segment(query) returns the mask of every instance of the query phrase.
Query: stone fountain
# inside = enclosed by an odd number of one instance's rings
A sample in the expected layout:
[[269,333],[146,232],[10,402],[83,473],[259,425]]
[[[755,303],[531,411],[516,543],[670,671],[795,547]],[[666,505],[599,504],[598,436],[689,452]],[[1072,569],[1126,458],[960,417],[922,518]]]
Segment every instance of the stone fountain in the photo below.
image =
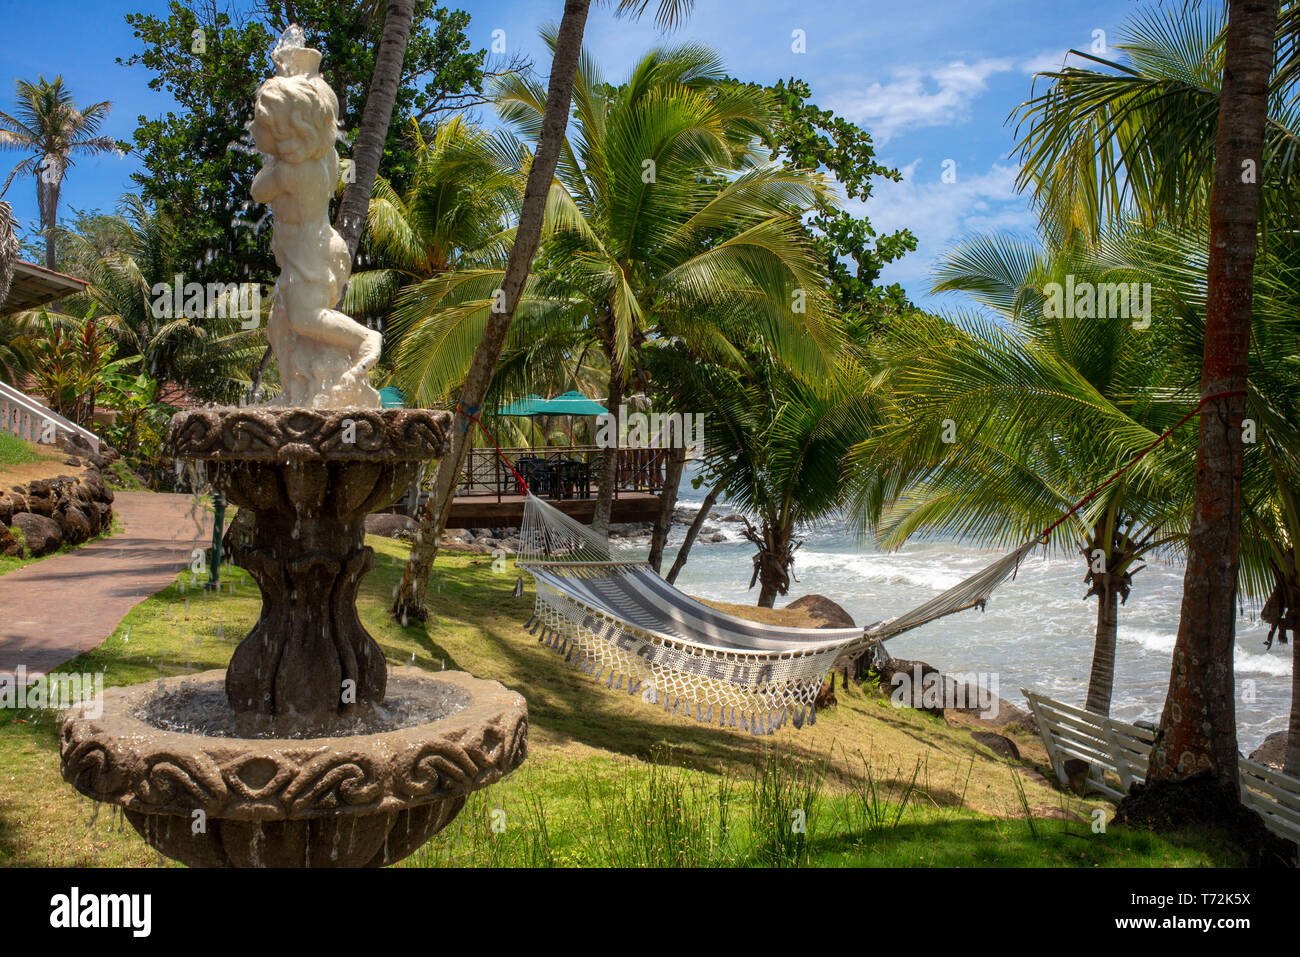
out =
[[500,685],[461,673],[390,667],[355,611],[357,591],[374,558],[364,541],[364,517],[399,500],[423,464],[446,453],[450,414],[423,410],[383,410],[367,376],[380,354],[380,335],[335,310],[351,268],[346,244],[329,223],[329,198],[339,177],[336,97],[318,73],[320,56],[292,26],[271,55],[278,71],[259,88],[252,134],[264,159],[251,194],[274,210],[273,252],[281,269],[266,333],[280,368],[282,394],[269,406],[194,410],[174,416],[167,444],[177,459],[200,464],[215,489],[256,516],[253,541],[233,557],[257,582],[263,599],[260,619],[235,650],[228,668],[107,691],[101,701],[77,706],[65,715],[61,737],[62,776],[84,795],[119,806],[144,839],[163,854],[192,866],[381,866],[408,856],[457,815],[469,794],[509,774],[526,756],[527,712],[523,698]]

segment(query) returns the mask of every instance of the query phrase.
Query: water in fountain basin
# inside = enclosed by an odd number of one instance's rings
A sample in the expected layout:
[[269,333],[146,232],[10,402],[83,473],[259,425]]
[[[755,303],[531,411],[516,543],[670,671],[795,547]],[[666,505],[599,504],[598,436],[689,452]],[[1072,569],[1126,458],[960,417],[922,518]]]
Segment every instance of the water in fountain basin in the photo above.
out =
[[309,718],[301,715],[269,716],[236,714],[227,701],[224,686],[218,682],[187,682],[176,688],[157,690],[141,702],[132,715],[162,731],[197,734],[214,737],[264,739],[342,737],[383,733],[426,724],[454,715],[465,708],[469,699],[463,691],[443,683],[400,674],[390,678],[384,701],[377,705],[361,705],[351,714]]

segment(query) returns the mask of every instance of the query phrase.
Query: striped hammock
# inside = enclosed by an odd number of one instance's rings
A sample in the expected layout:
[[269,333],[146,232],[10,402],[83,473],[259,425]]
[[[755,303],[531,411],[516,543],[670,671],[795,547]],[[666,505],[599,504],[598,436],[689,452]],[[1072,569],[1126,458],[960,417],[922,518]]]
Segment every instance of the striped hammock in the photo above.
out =
[[963,609],[983,607],[994,589],[1011,575],[1038,540],[1025,544],[944,593],[907,613],[863,628],[794,628],[763,624],[723,613],[673,588],[645,561],[615,560],[607,540],[530,493],[526,500],[517,566],[531,575],[536,585],[535,609],[525,628],[576,668],[612,689],[639,696],[643,702],[704,722],[745,729],[755,734],[772,733],[790,719],[796,728],[815,721],[815,701],[826,677],[841,656],[873,646],[880,655],[886,639]]

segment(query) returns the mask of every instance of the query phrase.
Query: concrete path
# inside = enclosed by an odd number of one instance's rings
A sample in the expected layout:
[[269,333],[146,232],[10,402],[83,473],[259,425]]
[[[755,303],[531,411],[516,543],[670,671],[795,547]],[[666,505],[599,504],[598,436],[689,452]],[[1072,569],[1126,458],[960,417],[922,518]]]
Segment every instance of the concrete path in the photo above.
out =
[[205,508],[198,513],[205,528],[201,535],[191,514],[194,499],[190,495],[138,492],[116,492],[113,505],[117,518],[126,528],[120,533],[60,555],[53,556],[0,576],[0,674],[13,673],[17,665],[25,666],[28,677],[48,671],[109,638],[130,608],[170,584],[191,559],[192,549],[211,545],[211,516]]

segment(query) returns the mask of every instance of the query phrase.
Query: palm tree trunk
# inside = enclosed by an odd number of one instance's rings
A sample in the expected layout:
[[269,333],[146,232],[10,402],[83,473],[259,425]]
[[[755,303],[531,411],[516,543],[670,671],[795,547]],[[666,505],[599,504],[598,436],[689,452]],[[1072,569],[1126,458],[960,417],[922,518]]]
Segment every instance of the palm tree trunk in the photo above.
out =
[[710,490],[695,517],[675,558],[666,580],[670,583],[674,583],[679,573],[686,563],[691,549],[709,513],[713,507],[722,490],[722,484],[718,483]]
[[603,455],[592,524],[592,530],[599,535],[608,535],[621,450],[618,444],[621,421],[621,406],[624,394],[624,374],[623,363],[618,357],[614,341],[611,316],[606,334],[606,347],[610,368],[607,407],[615,417],[614,427],[611,431],[613,443],[605,448]]
[[[789,570],[792,560],[791,534],[789,528],[773,526],[770,522],[764,521],[760,532],[747,522],[746,536],[755,544],[757,552],[754,558],[754,576],[760,585],[760,593],[757,603],[758,607],[773,608],[776,596],[787,594],[790,578]],[[751,588],[754,582],[751,578]]]
[[663,553],[672,524],[672,519],[678,495],[678,489],[686,460],[686,448],[673,447],[669,451],[665,474],[664,485],[660,495],[659,510],[652,533],[649,556],[649,562],[656,572],[660,571]]
[[1283,772],[1294,777],[1300,777],[1300,636],[1292,632],[1291,637],[1293,656],[1292,694],[1287,744],[1285,751]]
[[401,79],[406,49],[414,12],[414,0],[388,0],[382,36],[376,55],[375,64],[353,155],[352,169],[354,179],[346,188],[338,208],[336,227],[347,243],[350,256],[355,258],[366,219],[371,193],[382,156]]
[[[45,267],[53,272],[56,268],[56,239],[57,211],[61,189],[61,182],[57,173],[48,183],[42,178],[43,172],[38,172],[38,206],[45,235]],[[55,302],[50,307],[59,312],[60,302]],[[47,158],[46,163],[52,162]]]
[[515,239],[503,277],[504,311],[490,315],[462,389],[449,454],[439,463],[434,490],[421,514],[419,527],[392,610],[400,621],[412,616],[424,621],[428,583],[468,445],[467,432],[471,424],[464,410],[475,416],[486,395],[541,237],[546,202],[566,129],[586,18],[591,0],[566,0],[554,55],[539,142],[529,170]]
[[[1224,794],[1235,794],[1238,775],[1233,661],[1240,520],[1242,452],[1241,426],[1245,405],[1244,394],[1208,400],[1200,417],[1196,483],[1179,629],[1173,656],[1170,685],[1150,761],[1148,782],[1181,780],[1208,769]],[[1262,170],[1269,76],[1273,64],[1278,0],[1230,0],[1210,215],[1210,238],[1202,397],[1246,390],[1254,263],[1256,257],[1260,176],[1243,177],[1243,164],[1248,160]]]
[[1098,594],[1098,605],[1094,652],[1085,708],[1090,711],[1108,716],[1112,697],[1117,637],[1119,594],[1116,589],[1106,586]]

